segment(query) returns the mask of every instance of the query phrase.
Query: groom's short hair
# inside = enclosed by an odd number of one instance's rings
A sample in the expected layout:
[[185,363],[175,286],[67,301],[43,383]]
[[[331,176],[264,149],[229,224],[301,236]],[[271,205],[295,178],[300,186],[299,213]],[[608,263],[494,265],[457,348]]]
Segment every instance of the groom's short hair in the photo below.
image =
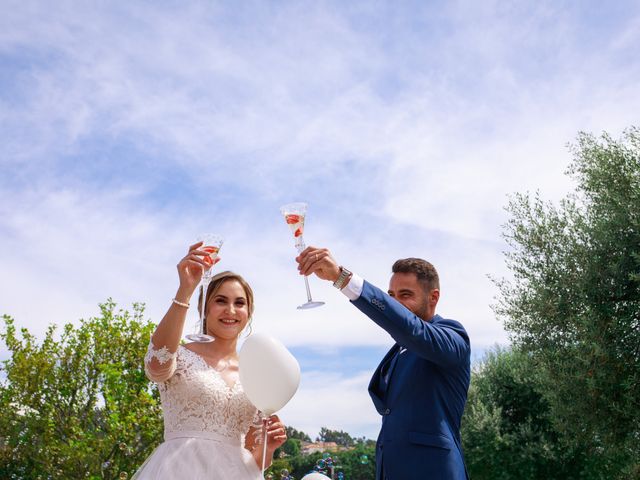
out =
[[415,274],[418,280],[423,286],[426,293],[434,289],[440,289],[438,273],[432,264],[423,259],[410,257],[411,258],[400,259],[395,262],[392,267],[392,273],[411,273]]

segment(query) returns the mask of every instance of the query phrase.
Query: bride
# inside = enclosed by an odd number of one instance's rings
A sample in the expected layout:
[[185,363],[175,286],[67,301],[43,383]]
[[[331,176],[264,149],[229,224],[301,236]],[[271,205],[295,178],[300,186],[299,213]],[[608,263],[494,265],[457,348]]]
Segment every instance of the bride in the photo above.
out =
[[[179,345],[190,298],[197,287],[204,271],[212,266],[208,253],[200,249],[200,242],[190,246],[188,254],[178,263],[179,287],[170,307],[152,336],[144,364],[147,376],[158,385],[164,416],[164,441],[145,462],[132,478],[137,480],[189,478],[194,480],[209,479],[257,480],[263,478],[261,470],[263,447],[256,448],[255,439],[260,437],[255,425],[259,413],[246,396],[239,381],[237,343],[239,336],[249,323],[253,312],[253,293],[249,285],[241,276],[231,272],[223,272],[214,276],[206,292],[204,306],[206,314],[203,331],[216,339],[210,343],[191,343]],[[269,418],[267,430],[266,466],[270,465],[274,451],[286,441],[286,430],[276,415]]]

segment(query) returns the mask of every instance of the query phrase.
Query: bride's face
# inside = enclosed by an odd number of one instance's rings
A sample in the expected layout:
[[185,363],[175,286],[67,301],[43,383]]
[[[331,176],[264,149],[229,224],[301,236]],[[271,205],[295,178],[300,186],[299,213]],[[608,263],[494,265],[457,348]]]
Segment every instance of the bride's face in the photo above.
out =
[[221,285],[215,295],[208,300],[206,321],[207,327],[207,333],[217,338],[226,339],[231,340],[238,337],[240,333],[244,330],[249,320],[249,310],[246,293],[241,284],[235,280],[228,280]]

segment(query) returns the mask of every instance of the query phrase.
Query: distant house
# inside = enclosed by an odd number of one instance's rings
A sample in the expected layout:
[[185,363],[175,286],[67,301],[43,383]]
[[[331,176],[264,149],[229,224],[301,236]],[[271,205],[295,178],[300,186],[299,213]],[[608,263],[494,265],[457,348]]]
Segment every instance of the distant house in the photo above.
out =
[[308,455],[317,452],[334,452],[332,453],[349,450],[352,448],[341,446],[334,442],[309,442],[301,441],[301,453],[304,455]]

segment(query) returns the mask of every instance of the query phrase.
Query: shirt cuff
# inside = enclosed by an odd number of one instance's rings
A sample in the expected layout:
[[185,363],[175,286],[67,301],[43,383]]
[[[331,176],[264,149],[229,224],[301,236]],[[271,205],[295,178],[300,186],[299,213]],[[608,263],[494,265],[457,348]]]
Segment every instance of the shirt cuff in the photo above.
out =
[[341,289],[341,292],[346,296],[352,301],[357,300],[361,295],[363,289],[364,279],[356,274],[354,272],[346,286]]

